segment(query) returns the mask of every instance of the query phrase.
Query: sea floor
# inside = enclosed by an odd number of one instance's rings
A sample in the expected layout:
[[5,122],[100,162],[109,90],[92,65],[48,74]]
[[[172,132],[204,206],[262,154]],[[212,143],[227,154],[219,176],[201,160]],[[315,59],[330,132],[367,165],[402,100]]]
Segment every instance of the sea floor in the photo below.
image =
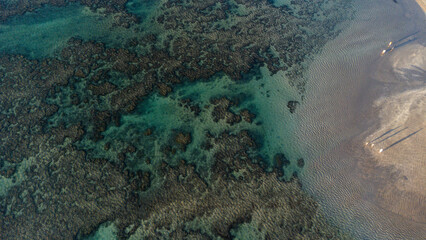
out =
[[[411,2],[353,0],[356,16],[334,16],[335,1],[320,1],[320,9],[312,9],[302,1],[276,0],[272,9],[269,2],[242,5],[232,0],[206,6],[202,14],[190,12],[191,1],[172,1],[130,0],[125,7],[138,18],[129,25],[119,26],[127,15],[122,12],[108,13],[75,3],[60,8],[47,5],[28,13],[11,18],[0,25],[0,54],[9,65],[0,66],[0,72],[9,82],[5,85],[0,79],[0,88],[16,90],[14,86],[23,88],[0,96],[6,108],[0,111],[2,141],[22,151],[12,150],[7,161],[1,158],[0,205],[1,228],[10,231],[8,237],[13,240],[14,226],[21,236],[52,236],[48,230],[63,225],[62,219],[71,221],[64,235],[79,239],[131,239],[189,235],[209,238],[262,239],[275,237],[328,239],[352,235],[357,239],[421,239],[425,234],[425,153],[422,147],[426,142],[425,101],[425,18]],[[387,43],[414,33],[419,37],[380,56]],[[204,63],[211,60],[223,70],[196,79],[191,76],[208,68]],[[258,42],[240,46],[239,34],[246,34],[267,47],[257,47]],[[248,68],[240,59],[235,47],[252,55],[246,59],[256,58]],[[290,34],[256,38],[270,27]],[[41,74],[32,74],[39,65],[48,66],[54,62],[60,65]],[[214,55],[210,60],[203,57],[218,51],[220,46],[231,56]],[[276,10],[277,24],[261,17]],[[174,14],[193,23],[174,22],[166,16]],[[16,58],[25,63],[15,68],[11,55],[23,55]],[[212,25],[209,19],[215,13],[224,18]],[[232,8],[232,15],[220,14],[223,7]],[[5,70],[18,71],[15,82]],[[185,7],[193,16],[174,12]],[[229,63],[246,71],[234,73]],[[16,130],[12,138],[4,125]],[[55,106],[49,114],[41,106]],[[239,24],[250,25],[234,33]],[[19,71],[26,64],[35,67]],[[42,93],[31,91],[39,85]],[[34,227],[42,218],[44,226]],[[309,49],[324,43],[325,48]],[[53,219],[49,211],[62,218]],[[344,7],[350,1],[338,1]],[[288,19],[278,18],[286,12]],[[257,22],[247,22],[248,16]],[[28,88],[25,78],[33,85]]]
[[[422,239],[426,233],[425,209],[425,189],[422,183],[426,180],[425,153],[424,149],[426,132],[423,130],[425,126],[425,37],[424,13],[412,2],[387,5],[387,1],[357,1],[359,9],[352,24],[336,39],[328,43],[322,53],[311,66],[309,71],[310,79],[305,103],[297,114],[299,118],[297,141],[308,157],[307,168],[301,176],[306,190],[314,195],[323,205],[329,217],[341,226],[355,232],[359,239]],[[416,38],[381,56],[380,54],[390,41],[396,41],[416,32]]]

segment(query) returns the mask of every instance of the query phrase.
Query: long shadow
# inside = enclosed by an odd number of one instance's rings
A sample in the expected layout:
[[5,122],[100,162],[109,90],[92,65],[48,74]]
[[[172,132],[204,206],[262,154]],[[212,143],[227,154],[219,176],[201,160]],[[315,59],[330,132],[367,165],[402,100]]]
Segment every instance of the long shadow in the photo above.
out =
[[380,143],[392,137],[408,128],[409,127],[406,127],[400,130],[385,138],[378,142],[376,143]]
[[405,40],[409,40],[407,41],[413,40],[414,36],[421,31],[417,31],[415,32],[405,36],[398,40],[394,42],[395,45],[399,44]]
[[399,127],[393,128],[387,131],[381,135],[377,137],[371,141],[369,142],[373,143],[377,140],[383,137],[396,129],[397,129],[401,126],[397,126]]
[[411,39],[401,43],[394,44],[394,47],[392,48],[396,49],[405,45],[417,39],[418,38],[415,38]]
[[411,67],[412,67],[411,69],[407,68],[398,69],[403,73],[403,77],[407,80],[415,80],[419,81],[426,82],[426,70],[423,69],[417,66],[412,65]]
[[421,31],[417,31],[417,32],[410,34],[396,41],[395,41],[390,45],[388,47],[385,52],[394,50],[395,49],[405,45],[409,43],[410,42],[414,41],[416,38],[416,34],[420,32]]
[[424,128],[422,128],[414,132],[399,140],[393,143],[387,147],[382,150],[385,151],[390,148],[405,140],[419,132]]

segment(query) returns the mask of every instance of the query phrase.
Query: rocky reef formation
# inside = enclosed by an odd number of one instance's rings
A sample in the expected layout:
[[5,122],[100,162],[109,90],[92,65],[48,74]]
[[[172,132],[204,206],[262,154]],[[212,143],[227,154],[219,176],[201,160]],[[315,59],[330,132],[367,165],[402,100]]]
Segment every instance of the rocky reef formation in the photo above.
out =
[[300,103],[297,101],[289,101],[287,105],[288,109],[289,109],[290,113],[294,113],[297,107]]
[[132,224],[132,230],[123,238],[138,239],[142,238],[155,239],[209,239],[213,238],[228,239],[244,236],[247,230],[252,232],[245,237],[256,239],[280,239],[284,237],[291,239],[342,239],[346,237],[338,233],[327,225],[317,211],[318,207],[314,201],[301,192],[300,187],[297,181],[285,182],[278,180],[276,172],[267,173],[250,159],[249,152],[257,147],[247,132],[243,131],[236,134],[223,133],[210,139],[216,150],[214,154],[216,159],[215,164],[212,169],[210,183],[205,182],[197,173],[193,166],[182,163],[176,167],[164,166],[161,171],[166,177],[160,191],[153,195],[143,194],[141,204],[147,217]]
[[83,5],[90,7],[92,10],[103,9],[103,12],[107,14],[115,14],[121,18],[120,21],[123,26],[129,26],[135,22],[136,18],[126,12],[125,5],[129,0],[109,0],[105,1],[93,0],[6,0],[0,2],[0,22],[3,22],[9,18],[17,15],[21,15],[27,12],[31,12],[48,4],[49,5],[59,7],[63,7],[70,3],[77,2]]
[[[150,16],[154,31],[124,43],[122,48],[110,48],[99,42],[72,38],[56,57],[30,60],[24,56],[4,55],[0,57],[0,149],[0,230],[2,239],[81,239],[94,233],[101,224],[108,222],[116,226],[118,239],[167,239],[186,238],[209,239],[231,239],[249,231],[255,239],[287,238],[340,239],[344,236],[325,223],[315,202],[302,192],[297,179],[284,173],[291,163],[303,169],[304,159],[287,159],[283,153],[273,152],[272,166],[268,166],[267,156],[261,154],[262,136],[251,130],[259,128],[258,112],[243,104],[246,99],[218,94],[207,97],[181,94],[190,84],[212,81],[216,75],[226,75],[234,81],[254,81],[246,75],[254,68],[265,66],[273,73],[284,71],[298,91],[303,94],[303,63],[329,39],[338,33],[333,29],[343,19],[346,1],[331,4],[326,0],[312,2],[294,1],[294,8],[273,6],[269,1],[225,0],[202,1],[162,1],[157,11]],[[0,2],[1,19],[33,10],[45,4],[65,7],[68,1],[18,1]],[[95,10],[105,8],[107,13],[127,15],[120,26],[137,25],[136,17],[126,11],[125,0],[113,1],[79,1]]]

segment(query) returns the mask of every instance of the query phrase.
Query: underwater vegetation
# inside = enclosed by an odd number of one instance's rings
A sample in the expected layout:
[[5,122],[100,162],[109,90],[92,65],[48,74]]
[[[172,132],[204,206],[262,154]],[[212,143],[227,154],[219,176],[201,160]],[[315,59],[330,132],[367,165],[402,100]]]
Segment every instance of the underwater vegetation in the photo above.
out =
[[[133,32],[128,38],[103,42],[88,35],[69,38],[58,51],[29,56],[16,54],[15,50],[4,48],[0,60],[0,239],[99,239],[106,238],[129,239],[275,239],[341,239],[346,237],[324,220],[315,201],[302,192],[297,176],[305,164],[302,156],[288,155],[278,139],[291,127],[282,120],[272,120],[274,115],[291,117],[303,97],[305,81],[302,73],[313,55],[321,50],[322,45],[339,33],[338,24],[348,16],[349,2],[321,0],[310,2],[294,1],[289,5],[275,6],[269,1],[230,0],[182,1],[118,1],[77,1],[82,5],[116,20],[109,31],[129,29]],[[0,19],[7,25],[10,18],[18,20],[21,14],[37,14],[37,9],[53,6],[70,7],[70,1],[18,1],[0,2]],[[150,11],[137,11],[138,7],[151,7]]]

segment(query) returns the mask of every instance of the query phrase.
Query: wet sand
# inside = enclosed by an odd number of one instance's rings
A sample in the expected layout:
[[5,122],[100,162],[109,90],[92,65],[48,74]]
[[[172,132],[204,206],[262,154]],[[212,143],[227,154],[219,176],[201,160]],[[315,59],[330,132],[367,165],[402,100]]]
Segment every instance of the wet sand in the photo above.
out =
[[391,93],[381,97],[374,102],[374,108],[379,111],[379,128],[371,130],[371,134],[366,137],[366,148],[375,160],[376,168],[386,168],[392,170],[392,176],[379,192],[377,200],[381,207],[417,222],[426,223],[426,195],[424,183],[426,182],[426,154],[424,146],[426,145],[426,88],[425,84],[426,74],[426,47],[415,42],[397,49],[378,64],[377,69],[386,69],[390,76],[380,71],[375,76],[377,80],[383,82],[391,89]]
[[[297,112],[300,123],[296,138],[307,157],[307,167],[301,178],[306,189],[319,200],[328,216],[338,225],[354,233],[358,239],[422,239],[426,234],[426,210],[424,182],[426,182],[425,146],[426,142],[426,108],[425,67],[426,62],[424,14],[414,1],[395,4],[391,1],[380,0],[376,1],[355,1],[359,10],[354,19],[338,38],[327,45],[321,55],[316,58],[309,71],[309,83],[305,102]],[[416,38],[404,45],[399,45],[392,51],[380,57],[380,52],[387,47],[388,42],[403,38],[418,31]]]
[[416,0],[416,1],[421,8],[422,8],[425,13],[426,13],[426,1],[424,0]]

